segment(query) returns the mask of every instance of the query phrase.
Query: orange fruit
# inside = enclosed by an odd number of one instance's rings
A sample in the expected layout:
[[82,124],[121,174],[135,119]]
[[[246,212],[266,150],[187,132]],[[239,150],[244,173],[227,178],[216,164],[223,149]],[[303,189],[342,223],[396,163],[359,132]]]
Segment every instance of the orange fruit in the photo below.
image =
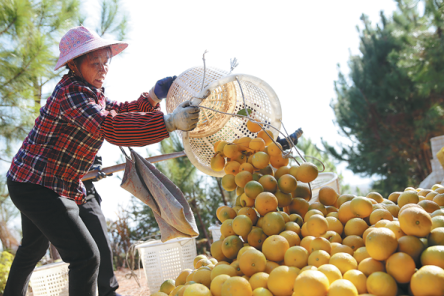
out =
[[211,272],[211,280],[214,280],[214,278],[222,274],[232,276],[236,276],[236,271],[233,266],[232,266],[228,264],[221,264],[223,265],[219,265],[215,266]]
[[356,216],[351,210],[351,209],[350,205],[351,201],[345,201],[340,207],[338,213],[338,218],[343,225],[345,225],[347,221],[353,218],[356,218]]
[[439,205],[440,207],[443,206],[444,206],[444,193],[439,193],[441,194],[437,194],[433,199],[433,201]]
[[359,236],[355,235],[349,235],[343,239],[342,244],[350,247],[353,251],[353,252],[359,248],[364,246],[365,244],[364,240]]
[[400,208],[396,205],[388,204],[390,205],[385,205],[386,209],[391,213],[393,217],[397,218],[398,216],[398,215]]
[[271,271],[269,275],[268,282],[268,289],[275,295],[292,295],[295,280],[300,270],[298,268],[294,267],[283,266],[279,266]]
[[399,195],[403,192],[393,192],[389,195],[388,200],[389,200],[393,202],[397,203],[397,202]]
[[297,181],[293,176],[289,174],[284,174],[286,175],[282,175],[278,180],[278,184],[279,190],[285,193],[291,193],[296,190],[297,186]]
[[444,270],[436,266],[429,265],[421,267],[411,278],[410,287],[413,295],[429,295],[433,296],[444,295]]
[[236,174],[235,178],[235,182],[238,187],[244,187],[248,182],[253,180],[252,174],[250,172],[246,171],[240,171],[240,172]]
[[339,195],[332,187],[328,186],[325,186],[321,187],[318,193],[318,198],[320,202],[321,203],[326,206],[331,206],[335,205]]
[[298,234],[299,236],[301,233],[301,229],[298,223],[297,222],[289,221],[285,223],[285,230],[290,230]]
[[240,196],[240,203],[242,207],[253,207],[255,202],[255,200],[250,198],[244,193]]
[[372,258],[366,258],[361,261],[358,266],[358,270],[365,274],[367,277],[374,272],[381,271],[385,272],[385,267],[383,263]]
[[[223,284],[226,280],[230,278],[230,276],[226,274],[222,274],[217,276],[212,280],[210,287],[210,290],[213,295],[214,296],[221,296],[221,289]],[[173,296],[176,296],[176,294],[173,294]]]
[[363,260],[367,258],[370,258],[370,255],[369,255],[365,246],[361,247],[360,247],[354,251],[353,257],[355,258],[358,263],[358,264]]
[[212,296],[212,294],[207,286],[199,283],[195,283],[191,285],[186,285],[183,294],[183,296]]
[[369,219],[370,224],[373,225],[377,223],[378,221],[382,220],[386,220],[393,221],[393,217],[391,213],[388,210],[384,209],[378,209],[376,210],[375,210],[370,214]]
[[233,260],[230,265],[231,266],[234,268],[235,268],[236,272],[236,275],[239,276],[243,276],[243,272],[241,270],[239,265],[239,261],[237,260]]
[[330,253],[331,251],[331,246],[330,242],[326,239],[322,237],[316,237],[315,239],[311,240],[311,241],[309,245],[309,253],[311,253],[317,250],[322,250],[328,252],[326,253]]
[[444,216],[436,216],[438,217],[434,217],[430,218],[432,219],[432,228],[431,228],[432,230],[439,227],[444,227]]
[[358,296],[358,291],[354,284],[348,280],[344,279],[339,279],[332,283],[329,288],[328,295],[331,296]]
[[[230,159],[235,161],[237,162],[241,165],[245,163],[247,163],[247,156],[245,154],[239,153],[238,153],[237,157]],[[240,168],[239,166],[239,170],[240,172]]]
[[407,254],[417,263],[419,262],[421,254],[425,248],[424,244],[422,243],[420,239],[414,236],[404,236],[398,239],[398,247],[397,251],[402,252]]
[[334,231],[340,235],[342,234],[343,230],[343,226],[341,222],[336,218],[334,217],[326,217],[326,219],[328,223],[328,230]]
[[438,266],[442,268],[444,268],[444,246],[440,245],[435,245],[437,246],[432,246],[423,251],[420,258],[422,266],[423,265],[433,265]]
[[245,275],[250,276],[258,272],[262,272],[265,270],[266,264],[266,259],[265,255],[261,252],[253,248],[253,249],[248,250],[241,255],[239,259],[238,259],[241,270]]
[[224,170],[226,174],[236,175],[239,171],[240,163],[239,163],[235,161],[230,161],[226,163]]
[[276,156],[271,156],[270,159],[270,163],[274,168],[278,169],[289,164],[289,158],[285,158],[281,155],[283,154],[280,154]]
[[235,296],[250,295],[252,294],[252,290],[250,285],[248,281],[244,277],[235,276],[226,280],[223,284],[221,290],[221,295],[228,295]]
[[285,226],[285,221],[283,217],[279,213],[275,212],[268,212],[264,217],[262,224],[262,228],[265,234],[269,236],[278,234],[284,230]]
[[267,237],[267,235],[263,232],[262,228],[256,227],[258,228],[253,228],[248,235],[247,240],[249,245],[250,245],[258,249],[261,249],[263,243]]
[[392,221],[388,223],[384,226],[384,227],[389,229],[393,231],[397,239],[398,239],[406,234],[402,231],[402,230],[398,221]]
[[335,206],[339,209],[342,205],[344,203],[348,201],[350,201],[356,197],[355,195],[347,194],[343,194],[339,196],[337,200],[337,206]]
[[417,192],[415,191],[406,191],[402,193],[401,193],[399,197],[398,198],[398,205],[401,209],[404,205],[411,203],[417,204],[419,202],[419,198]]
[[352,256],[354,255],[354,251],[350,246],[341,244],[335,245],[337,243],[331,243],[332,247],[331,255],[338,253],[346,253],[351,255]]
[[396,296],[398,291],[396,282],[392,276],[384,272],[377,271],[371,274],[367,279],[367,289],[368,293],[376,295],[392,296]]
[[292,200],[292,196],[291,193],[285,193],[279,190],[277,190],[275,194],[276,197],[278,201],[278,207],[285,207],[290,205]]
[[305,216],[308,210],[309,204],[307,201],[302,198],[293,198],[289,206],[288,206],[290,214],[297,214],[303,217]]
[[384,199],[382,195],[380,193],[376,192],[371,192],[369,193],[368,193],[366,197],[374,200],[378,203],[380,203],[384,201]]
[[216,154],[211,160],[210,164],[211,168],[215,171],[221,171],[224,169],[225,165],[225,158],[220,155],[221,154]]
[[283,216],[285,224],[286,223],[290,221],[290,219],[289,215],[285,212],[279,211],[279,213]]
[[444,227],[439,227],[434,229],[430,232],[430,233],[428,237],[428,242],[429,246],[442,245],[444,245]]
[[321,272],[316,270],[305,270],[298,275],[294,282],[293,292],[294,290],[293,296],[312,295],[327,295],[329,287],[329,281],[327,277]]
[[342,239],[340,235],[337,233],[333,231],[330,230],[325,233],[325,234],[320,237],[322,237],[326,239],[331,243],[335,242],[340,243],[342,243]]
[[319,210],[321,212],[323,216],[326,216],[327,215],[327,211],[325,207],[322,203],[318,202],[311,202],[310,206],[309,207],[309,211],[313,209]]
[[252,175],[254,171],[254,169],[253,165],[249,164],[251,163],[242,163],[239,168],[239,172],[247,171],[251,173]]
[[272,142],[272,143],[268,145],[268,154],[271,156],[277,156],[281,154],[282,154],[282,146],[278,143],[276,143]]
[[262,251],[267,259],[272,261],[279,262],[283,260],[286,252],[289,248],[290,247],[288,242],[285,237],[278,235],[272,235],[267,238],[262,246]]
[[262,128],[260,124],[253,122],[250,120],[248,120],[246,125],[248,130],[253,133],[256,133],[262,130]]
[[270,212],[277,211],[276,210],[278,206],[278,201],[274,194],[273,194],[269,192],[263,192],[259,194],[258,194],[255,200],[254,206],[257,211],[261,216],[265,216],[265,215]]
[[274,174],[272,166],[270,164],[268,165],[264,168],[259,170],[259,174],[260,173],[263,175],[269,175],[274,176]]
[[426,200],[430,200],[433,201],[433,199],[437,194],[438,196],[438,193],[434,191],[432,191],[425,196]]
[[274,174],[274,176],[278,181],[279,179],[282,175],[289,174],[290,168],[286,166],[281,166],[283,167],[278,168]]
[[365,245],[369,254],[372,258],[380,261],[388,259],[396,250],[398,246],[398,243],[395,234],[390,230],[386,228],[376,228],[370,232],[367,236],[365,241]]
[[252,180],[252,181],[247,182],[244,188],[244,191],[246,195],[250,198],[254,199],[258,196],[257,195],[264,191],[262,184],[256,181]]
[[237,158],[240,153],[238,147],[238,145],[234,144],[226,144],[224,147],[223,152],[224,156],[230,158]]
[[266,146],[268,146],[273,142],[274,136],[272,131],[268,129],[265,131],[263,130],[259,131],[258,135],[257,136],[262,139],[264,140]]
[[259,179],[259,183],[263,186],[264,190],[265,191],[273,193],[275,193],[277,189],[277,182],[276,180],[273,176],[269,175],[264,175]]
[[236,218],[236,213],[231,207],[227,206],[222,206],[218,208],[216,212],[216,215],[220,222],[224,223],[223,222],[228,219],[234,219],[235,216]]
[[351,269],[357,269],[358,265],[356,261],[357,260],[353,258],[353,256],[347,253],[344,253],[340,252],[334,254],[330,257],[329,264],[335,265],[341,272],[343,274],[347,271]]
[[324,265],[318,267],[317,270],[321,272],[328,278],[330,285],[335,281],[341,279],[342,279],[342,275],[339,269],[335,266],[327,263],[328,264],[322,264]]
[[180,273],[177,277],[175,281],[175,284],[176,286],[183,285],[186,283],[186,279],[188,276],[188,275],[192,273],[192,270],[190,269],[185,269],[180,272]]
[[307,183],[314,181],[317,177],[319,172],[317,166],[312,163],[308,162],[305,162],[301,164],[297,170],[296,175],[296,179],[302,182]]
[[362,295],[367,292],[366,281],[367,283],[367,278],[363,273],[358,270],[350,270],[345,273],[344,272],[343,278],[353,283],[357,290],[360,295],[362,294]]
[[258,218],[257,213],[255,209],[251,207],[242,207],[238,212],[237,214],[240,215],[245,215],[251,219],[253,225],[256,225]]
[[[256,152],[264,150],[266,145],[265,144],[264,140],[260,138],[253,138],[249,143],[249,148]],[[254,164],[254,156],[253,158],[253,166]],[[257,167],[256,164],[255,167]],[[266,154],[265,151],[264,153]],[[268,166],[268,163],[267,164]]]
[[353,218],[349,220],[348,220],[344,228],[344,233],[346,236],[355,235],[362,236],[365,230],[369,227],[365,221],[363,219],[359,218]]
[[223,240],[217,240],[219,241],[214,241],[211,245],[210,252],[211,250],[211,256],[215,258],[218,261],[225,261],[229,259],[227,258],[226,258],[222,251],[222,248]]
[[312,192],[308,184],[302,183],[303,182],[298,182],[298,185],[296,189],[292,194],[295,199],[297,197],[302,198],[308,201],[310,200],[312,196]]
[[237,236],[233,235],[225,238],[222,245],[222,251],[225,256],[229,259],[233,259],[237,257],[237,254],[239,250],[243,247],[243,243],[241,239]]
[[238,215],[233,219],[232,226],[234,232],[238,235],[244,237],[248,235],[252,229],[253,224],[252,223],[251,219],[245,215]]
[[235,182],[235,176],[231,174],[226,174],[228,175],[223,176],[221,182],[222,187],[227,191],[233,191],[235,190],[237,186]]
[[402,252],[392,254],[387,260],[386,263],[386,267],[387,273],[391,275],[395,279],[397,283],[408,283],[415,272],[415,268],[416,268],[414,260],[407,254]]
[[239,151],[245,151],[249,150],[249,143],[252,139],[250,137],[246,136],[247,137],[240,138],[237,143]]
[[306,235],[308,236],[304,236],[300,243],[300,246],[304,247],[310,254],[310,248],[311,240],[312,242],[315,238],[314,236]]
[[309,209],[305,215],[304,217],[304,221],[307,222],[310,217],[314,215],[319,215],[323,217],[324,217],[323,213],[320,211],[316,209],[310,209],[310,206]]
[[284,255],[284,261],[285,265],[300,268],[302,268],[307,265],[308,261],[309,254],[307,250],[303,247],[299,246],[293,246],[288,249],[287,250]]
[[308,260],[308,265],[319,267],[322,265],[327,264],[329,263],[330,255],[326,251],[322,250],[315,250],[309,255]]
[[441,208],[440,207],[436,202],[428,200],[422,200],[418,202],[418,206],[419,204],[426,212],[431,213],[432,213],[437,210]]
[[259,151],[252,155],[252,164],[255,168],[262,169],[268,166],[269,162],[270,162],[270,158],[268,154],[264,152]]
[[257,272],[250,277],[249,282],[251,287],[253,291],[258,288],[267,288],[268,284],[267,285],[268,282],[269,274],[265,272]]
[[297,233],[296,233],[293,231],[286,230],[282,232],[278,235],[282,236],[287,239],[288,242],[290,247],[294,246],[299,245],[301,240]]
[[265,272],[269,274],[273,269],[281,265],[279,265],[279,264],[273,261],[268,260],[267,259],[266,268]]
[[372,204],[371,202],[368,198],[364,197],[357,197],[352,200],[351,199],[350,208],[351,210],[354,215],[360,218],[365,218],[369,216],[372,212]]
[[411,235],[419,237],[426,237],[430,233],[432,225],[432,221],[430,216],[425,210],[416,208],[415,207],[411,207],[401,211],[398,217],[401,229],[407,235]]
[[328,229],[328,224],[327,219],[320,215],[315,215],[311,216],[307,221],[307,229],[312,236],[318,237],[324,234],[325,234]]

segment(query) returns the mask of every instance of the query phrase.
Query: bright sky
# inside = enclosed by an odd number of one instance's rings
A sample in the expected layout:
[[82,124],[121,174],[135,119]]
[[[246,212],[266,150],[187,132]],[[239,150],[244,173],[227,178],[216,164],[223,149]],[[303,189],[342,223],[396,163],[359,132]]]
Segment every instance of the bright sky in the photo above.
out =
[[[359,38],[356,26],[361,25],[360,16],[364,12],[373,23],[379,22],[379,14],[382,9],[389,17],[396,8],[396,1],[384,0],[297,1],[293,0],[267,1],[249,0],[201,1],[189,0],[151,1],[124,1],[124,7],[130,14],[129,46],[123,54],[113,59],[105,85],[107,97],[119,101],[128,101],[137,99],[141,92],[148,91],[158,79],[179,74],[192,67],[202,65],[202,54],[207,49],[206,66],[229,70],[231,58],[237,57],[239,65],[234,71],[255,76],[267,82],[278,95],[283,110],[283,123],[290,133],[301,126],[305,137],[318,144],[323,137],[330,145],[347,141],[338,135],[338,129],[333,123],[334,115],[329,103],[335,97],[334,84],[338,73],[337,64],[341,65],[343,71],[348,72],[347,62],[351,54],[358,54]],[[115,220],[118,205],[126,206],[131,195],[120,187],[120,180],[113,175],[95,184],[103,199],[102,207],[107,219]],[[101,151],[105,166],[115,165],[121,157],[120,149],[105,142]],[[356,176],[341,164],[340,168],[345,178],[345,182],[353,186],[368,184],[370,179]],[[154,144],[149,150],[155,155],[160,154]],[[89,11],[99,9],[98,5],[89,4]],[[145,148],[138,148],[138,152],[146,157]]]

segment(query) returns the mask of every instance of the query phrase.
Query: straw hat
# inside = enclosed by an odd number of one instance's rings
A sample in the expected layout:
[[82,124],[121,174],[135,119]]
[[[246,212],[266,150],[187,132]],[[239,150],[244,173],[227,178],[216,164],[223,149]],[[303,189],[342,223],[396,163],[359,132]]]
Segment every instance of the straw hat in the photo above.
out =
[[64,65],[69,61],[75,58],[98,49],[106,47],[111,47],[112,55],[113,57],[123,51],[129,44],[123,42],[111,40],[104,39],[100,37],[97,33],[93,32],[82,26],[78,26],[80,27],[75,27],[69,30],[62,38],[59,45],[60,54],[59,59],[56,65],[54,70],[58,69]]

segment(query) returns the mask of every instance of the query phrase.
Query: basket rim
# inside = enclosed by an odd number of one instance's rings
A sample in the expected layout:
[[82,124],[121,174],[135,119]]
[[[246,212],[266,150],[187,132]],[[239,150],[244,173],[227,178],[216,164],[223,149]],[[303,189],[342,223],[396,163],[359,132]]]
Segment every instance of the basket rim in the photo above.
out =
[[166,245],[168,244],[177,243],[181,241],[188,240],[192,240],[196,238],[197,237],[191,237],[187,238],[186,237],[182,238],[177,238],[169,240],[165,242],[160,241],[162,240],[157,240],[145,242],[141,243],[134,247],[137,249],[140,248],[144,248],[150,246]]

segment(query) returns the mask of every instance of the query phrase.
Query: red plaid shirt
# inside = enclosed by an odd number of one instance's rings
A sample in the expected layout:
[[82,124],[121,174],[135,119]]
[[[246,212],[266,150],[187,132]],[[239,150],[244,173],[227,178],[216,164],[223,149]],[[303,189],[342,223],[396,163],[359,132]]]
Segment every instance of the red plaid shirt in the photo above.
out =
[[138,100],[122,103],[109,100],[104,94],[104,89],[97,89],[79,78],[71,75],[65,75],[57,85],[46,103],[40,110],[40,116],[36,119],[34,127],[24,141],[20,149],[13,159],[12,164],[7,174],[8,179],[18,182],[27,182],[41,185],[53,190],[61,196],[75,200],[77,204],[83,204],[86,191],[81,179],[89,170],[100,147],[105,139],[112,144],[122,146],[143,146],[159,142],[168,136],[163,117],[159,104],[153,107],[148,100],[148,93],[142,94]]

